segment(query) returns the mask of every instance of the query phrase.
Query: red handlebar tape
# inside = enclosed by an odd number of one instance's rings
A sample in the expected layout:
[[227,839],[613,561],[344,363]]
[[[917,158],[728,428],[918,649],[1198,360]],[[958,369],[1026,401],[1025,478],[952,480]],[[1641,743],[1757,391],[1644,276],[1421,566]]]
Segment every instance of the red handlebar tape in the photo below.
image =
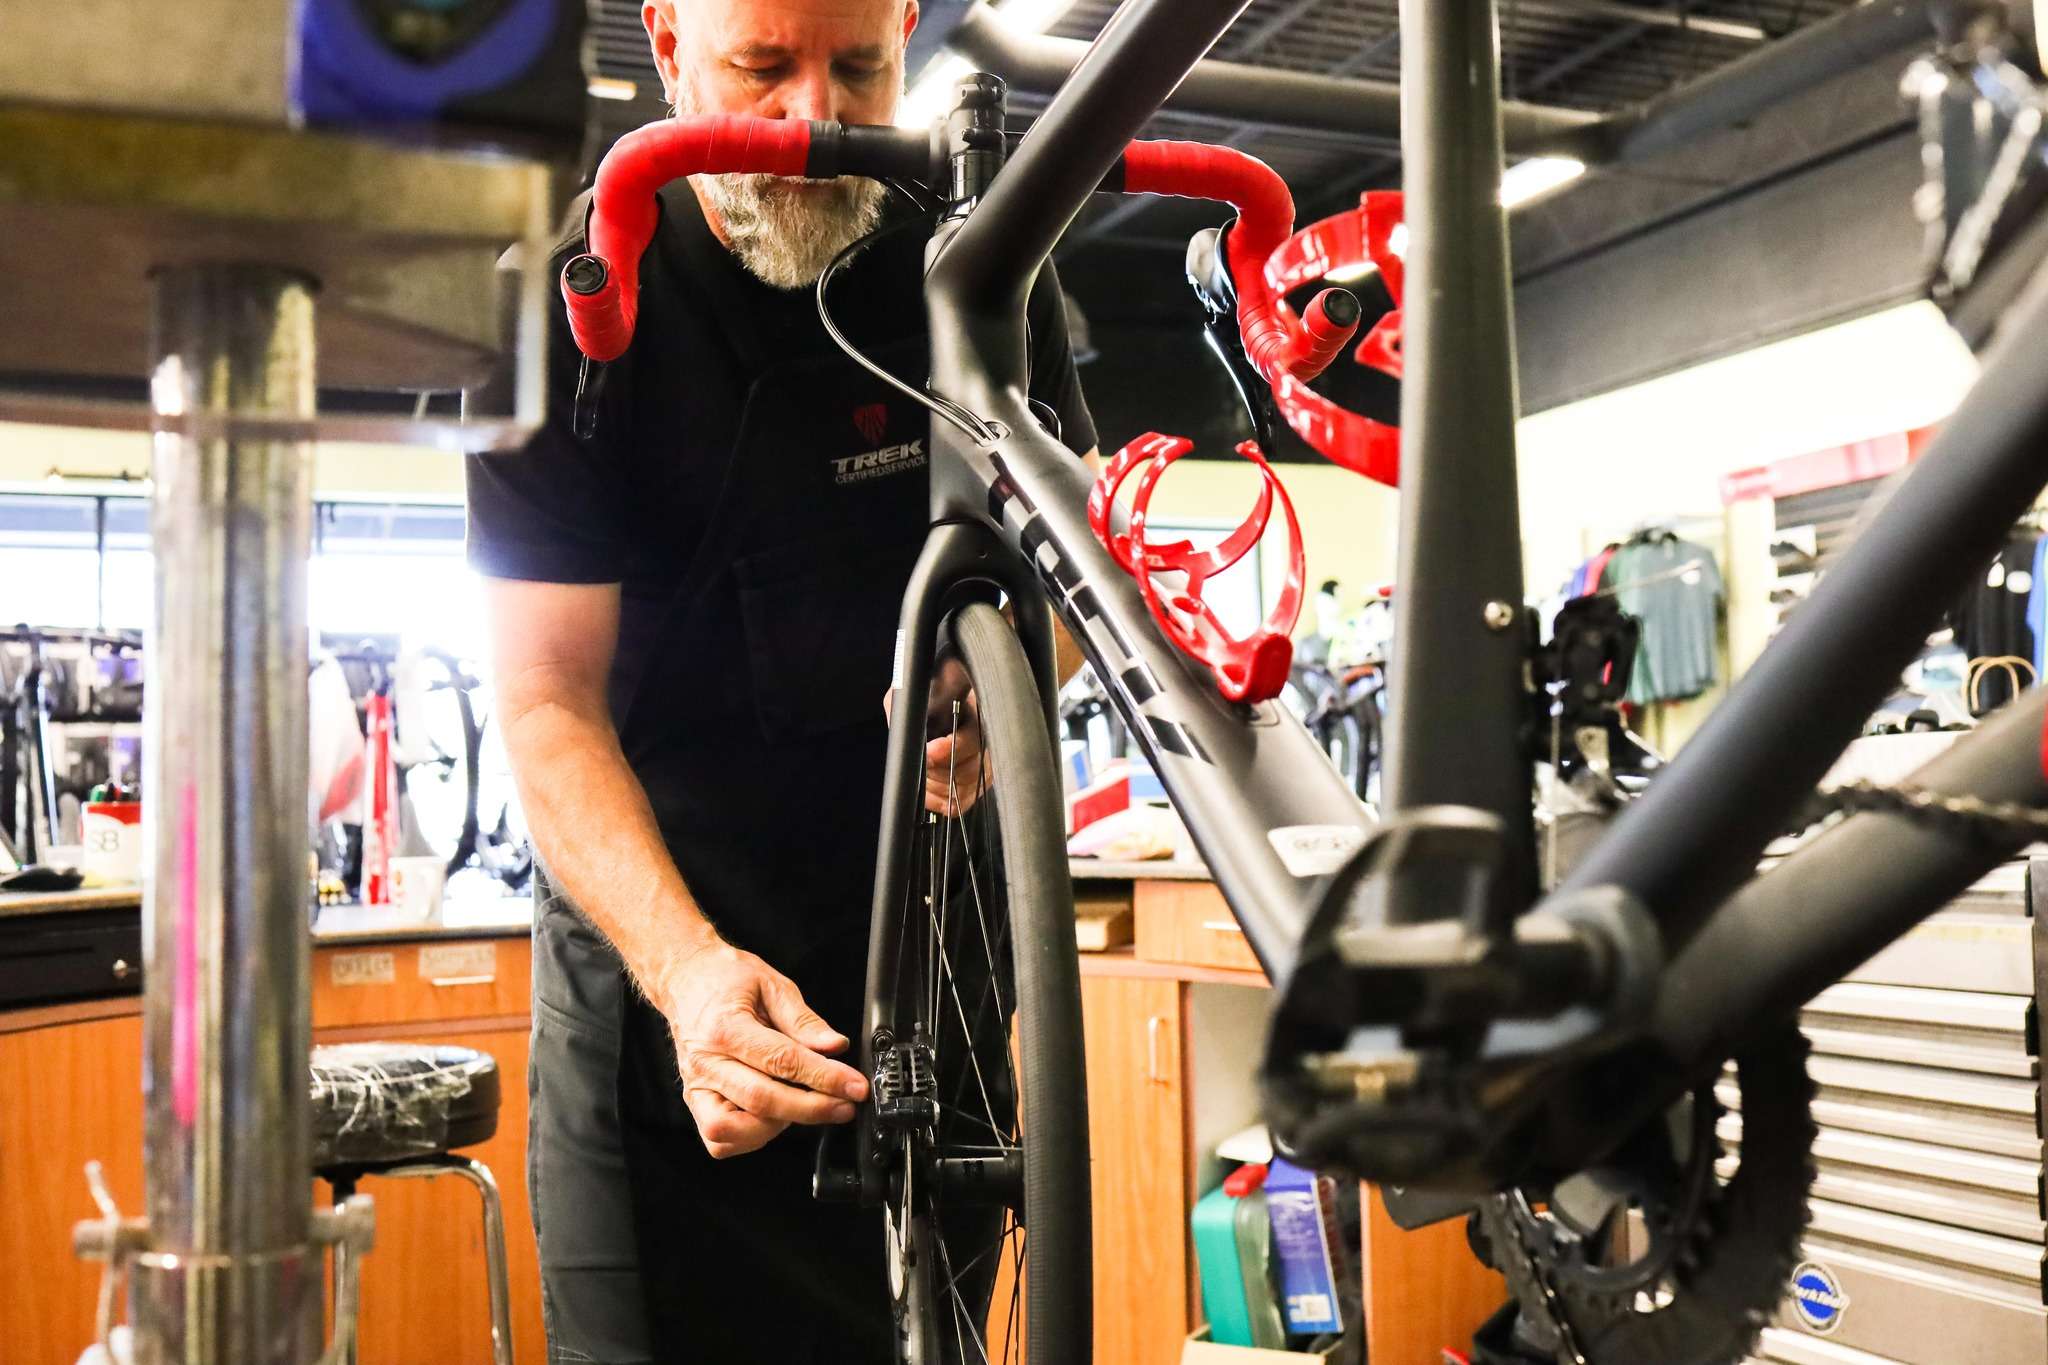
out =
[[[670,181],[692,174],[762,173],[788,177],[804,176],[812,139],[812,125],[804,120],[717,115],[666,119],[624,135],[605,158],[598,173],[587,230],[588,257],[595,257],[600,269],[592,269],[583,256],[566,267],[561,285],[572,332],[581,353],[598,362],[614,360],[630,346],[637,318],[639,260],[651,241],[658,218],[656,192]],[[570,286],[572,275],[589,287],[586,293]]]
[[[1357,208],[1322,220],[1298,231],[1264,261],[1266,283],[1281,296],[1321,278],[1334,268],[1370,263],[1377,267],[1395,307],[1375,324],[1353,353],[1355,361],[1399,380],[1403,373],[1400,346],[1403,326],[1404,262],[1392,250],[1392,234],[1403,218],[1403,198],[1399,191],[1368,191]],[[1291,378],[1274,384],[1275,404],[1291,428],[1307,443],[1335,463],[1390,486],[1397,482],[1399,466],[1399,429],[1343,408]]]
[[1240,331],[1248,358],[1268,384],[1281,385],[1283,375],[1305,382],[1321,373],[1356,333],[1358,317],[1343,326],[1328,316],[1331,291],[1325,290],[1309,305],[1310,323],[1298,318],[1266,280],[1265,261],[1293,232],[1294,206],[1284,181],[1264,162],[1232,148],[1177,141],[1133,142],[1124,153],[1124,191],[1220,200],[1236,207],[1240,216],[1225,238],[1227,263],[1238,293]]

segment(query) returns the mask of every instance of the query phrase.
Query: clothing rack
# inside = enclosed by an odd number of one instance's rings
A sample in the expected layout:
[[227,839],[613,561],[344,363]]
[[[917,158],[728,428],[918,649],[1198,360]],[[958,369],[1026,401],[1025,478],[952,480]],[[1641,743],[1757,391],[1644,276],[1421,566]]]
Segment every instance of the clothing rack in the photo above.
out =
[[1694,558],[1682,564],[1610,587],[1604,587],[1585,595],[1596,597],[1615,595],[1625,591],[1690,574],[1697,574],[1705,565],[1705,560]]

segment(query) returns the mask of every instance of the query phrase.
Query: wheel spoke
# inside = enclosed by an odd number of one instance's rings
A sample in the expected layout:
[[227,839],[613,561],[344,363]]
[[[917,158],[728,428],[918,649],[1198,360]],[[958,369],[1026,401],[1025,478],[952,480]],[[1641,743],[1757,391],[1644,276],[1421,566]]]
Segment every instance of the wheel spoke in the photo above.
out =
[[946,974],[946,983],[962,1028],[963,1045],[980,1091],[989,1130],[1001,1136],[1001,1131],[981,1068],[977,1050],[973,1044],[973,1031],[957,989],[957,981],[942,943],[939,948],[940,960]]
[[956,1334],[956,1341],[961,1345],[961,1358],[965,1360],[965,1343],[959,1339],[959,1329],[963,1323],[976,1344],[983,1365],[988,1363],[987,1345],[978,1327],[972,1320],[972,1313],[958,1289],[958,1276],[952,1272],[950,1256],[943,1237],[935,1234],[934,1239],[939,1251],[939,1257],[947,1278],[946,1288],[954,1307]]
[[1023,1227],[1012,1212],[1005,1240],[1011,1247],[1012,1292],[1009,1308],[1005,1353],[1005,1365],[1010,1361],[1013,1347],[1021,1360],[1020,1329],[1021,1325],[1020,1306],[1023,1300],[1023,1286],[1025,1235]]

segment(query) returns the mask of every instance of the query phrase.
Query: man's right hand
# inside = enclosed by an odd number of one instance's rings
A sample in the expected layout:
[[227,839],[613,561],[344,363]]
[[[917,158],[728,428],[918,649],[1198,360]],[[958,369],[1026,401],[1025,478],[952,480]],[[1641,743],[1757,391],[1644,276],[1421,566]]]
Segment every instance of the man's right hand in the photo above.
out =
[[868,1093],[868,1082],[857,1070],[822,1054],[841,1052],[849,1042],[806,1004],[795,985],[761,959],[716,939],[676,959],[665,973],[659,1002],[671,1028],[687,1105],[711,1156],[722,1159],[758,1150],[793,1123],[818,1124],[848,1122]]

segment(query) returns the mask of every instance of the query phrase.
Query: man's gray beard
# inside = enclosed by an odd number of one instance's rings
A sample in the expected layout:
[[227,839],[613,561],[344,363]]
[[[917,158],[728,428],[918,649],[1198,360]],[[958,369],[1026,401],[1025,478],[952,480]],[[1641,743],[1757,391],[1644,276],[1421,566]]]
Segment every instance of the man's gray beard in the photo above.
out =
[[717,211],[730,245],[745,268],[772,287],[795,290],[813,284],[838,253],[873,230],[879,218],[885,189],[875,181],[852,177],[824,183],[824,189],[799,190],[786,178],[763,174],[692,176],[692,182]]

